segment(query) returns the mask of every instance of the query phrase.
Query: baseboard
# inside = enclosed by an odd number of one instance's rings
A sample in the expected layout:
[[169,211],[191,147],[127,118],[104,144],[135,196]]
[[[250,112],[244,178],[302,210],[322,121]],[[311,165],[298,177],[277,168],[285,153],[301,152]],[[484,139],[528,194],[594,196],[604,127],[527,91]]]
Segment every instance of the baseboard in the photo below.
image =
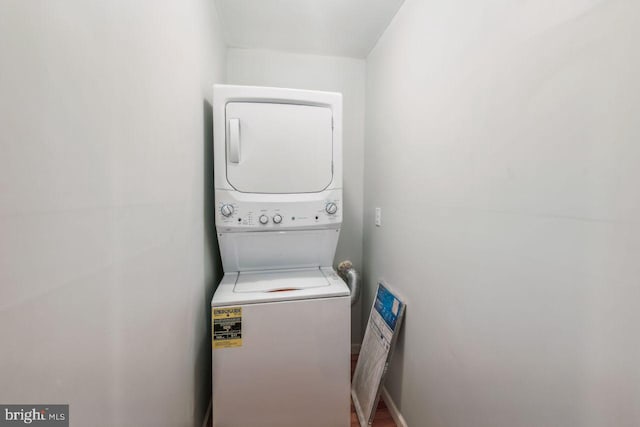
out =
[[207,409],[202,426],[203,427],[207,427],[211,424],[209,422],[210,420],[212,408],[212,402],[210,399]]
[[352,343],[351,346],[351,354],[359,354],[361,346],[361,344],[357,343]]
[[408,427],[406,422],[402,415],[393,401],[386,387],[382,387],[382,397],[388,409],[391,416],[398,427]]

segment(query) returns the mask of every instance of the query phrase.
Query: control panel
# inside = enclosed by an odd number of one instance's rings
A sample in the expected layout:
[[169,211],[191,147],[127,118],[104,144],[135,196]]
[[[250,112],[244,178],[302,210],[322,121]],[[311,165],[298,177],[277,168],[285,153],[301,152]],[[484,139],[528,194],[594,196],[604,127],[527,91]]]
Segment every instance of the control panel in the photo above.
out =
[[316,200],[286,201],[275,203],[267,200],[263,201],[235,200],[232,195],[222,191],[216,194],[216,225],[220,231],[251,231],[285,229],[316,228],[329,225],[339,225],[342,221],[341,200],[333,196],[338,196],[341,192],[332,192]]

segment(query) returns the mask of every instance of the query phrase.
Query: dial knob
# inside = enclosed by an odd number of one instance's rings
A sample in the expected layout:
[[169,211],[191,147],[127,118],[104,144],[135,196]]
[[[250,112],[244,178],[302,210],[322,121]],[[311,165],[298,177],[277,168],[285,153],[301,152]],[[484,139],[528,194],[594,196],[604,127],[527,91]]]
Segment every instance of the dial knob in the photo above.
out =
[[269,219],[266,215],[261,215],[259,218],[259,222],[264,225],[268,223]]
[[332,202],[328,203],[327,202],[325,209],[328,214],[334,214],[337,212],[338,208],[336,204]]
[[282,216],[278,214],[275,214],[272,219],[275,224],[280,224],[282,221]]
[[221,214],[226,217],[228,217],[233,214],[234,210],[233,206],[229,204],[224,204],[221,208]]

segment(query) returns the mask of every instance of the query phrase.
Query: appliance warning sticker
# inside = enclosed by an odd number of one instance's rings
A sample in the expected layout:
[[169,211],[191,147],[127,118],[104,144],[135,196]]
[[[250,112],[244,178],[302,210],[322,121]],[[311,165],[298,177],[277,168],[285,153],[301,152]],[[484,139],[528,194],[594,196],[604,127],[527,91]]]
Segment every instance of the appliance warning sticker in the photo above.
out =
[[242,346],[242,307],[226,307],[224,308],[214,308],[212,314],[212,333],[213,337],[212,344],[214,350],[217,349],[240,347]]

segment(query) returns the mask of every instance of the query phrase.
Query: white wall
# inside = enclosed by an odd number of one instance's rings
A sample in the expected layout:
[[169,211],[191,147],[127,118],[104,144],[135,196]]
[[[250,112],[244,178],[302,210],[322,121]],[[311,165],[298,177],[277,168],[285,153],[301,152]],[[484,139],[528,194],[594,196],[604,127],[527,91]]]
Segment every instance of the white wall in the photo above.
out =
[[219,37],[211,0],[145,2],[140,0],[90,1],[5,0],[0,9],[0,336],[0,403],[70,403],[72,426],[199,426],[210,396],[208,306],[213,290],[216,245],[211,211],[212,197],[211,84],[224,80],[226,51]]
[[[343,109],[344,201],[343,224],[335,259],[336,263],[349,258],[358,269],[362,266],[362,226],[364,146],[365,60],[351,58],[287,53],[278,51],[234,49],[229,48],[227,59],[228,83],[236,84],[282,87],[342,92],[343,96]],[[360,328],[360,304],[352,310],[352,342],[359,343],[361,339]]]
[[[405,328],[386,384],[410,426],[526,427],[640,426],[640,226],[640,121],[640,49],[639,2],[630,0],[428,1],[407,0],[367,60],[364,252],[368,306],[376,279],[383,278],[408,298]],[[382,207],[383,227],[373,227],[374,207]]]

